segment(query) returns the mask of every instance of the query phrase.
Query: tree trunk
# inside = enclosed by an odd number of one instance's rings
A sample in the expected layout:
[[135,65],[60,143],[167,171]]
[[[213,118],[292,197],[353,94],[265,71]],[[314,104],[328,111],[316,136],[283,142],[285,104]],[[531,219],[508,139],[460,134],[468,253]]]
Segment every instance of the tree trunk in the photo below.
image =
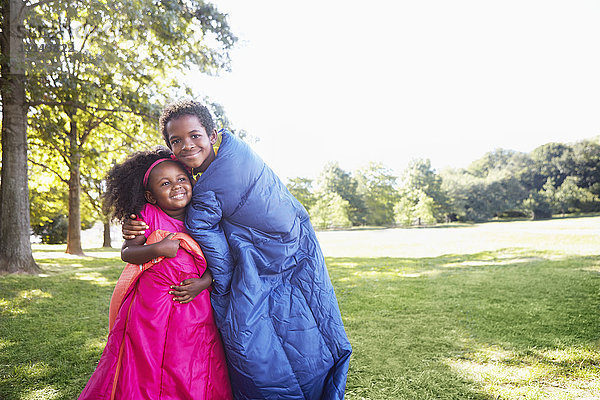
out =
[[0,89],[2,100],[2,167],[0,189],[0,273],[38,273],[42,271],[33,259],[30,240],[31,235],[27,167],[27,110],[25,90],[24,24],[25,3],[20,0],[2,0],[2,34],[0,39],[2,54]]
[[111,243],[110,220],[107,218],[104,222],[104,234],[103,247],[107,248],[111,248],[112,247]]
[[76,255],[84,255],[81,244],[81,223],[80,200],[81,185],[80,180],[80,173],[81,155],[79,149],[76,123],[71,115],[70,128],[70,164],[69,193],[68,235],[67,233],[67,246],[66,253]]

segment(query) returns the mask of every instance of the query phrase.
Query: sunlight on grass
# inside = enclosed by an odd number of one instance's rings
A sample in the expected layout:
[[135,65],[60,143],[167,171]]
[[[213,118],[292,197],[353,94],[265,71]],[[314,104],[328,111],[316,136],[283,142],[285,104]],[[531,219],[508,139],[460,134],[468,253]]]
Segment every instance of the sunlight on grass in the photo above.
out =
[[28,290],[19,292],[17,296],[23,299],[30,300],[38,298],[52,298],[52,294],[44,292],[39,289],[31,289],[33,290]]
[[38,260],[38,263],[45,273],[38,276],[43,277],[48,277],[53,275],[54,274],[64,272],[64,266],[58,263],[40,262]]
[[40,389],[30,391],[27,393],[25,393],[21,399],[26,400],[51,400],[59,398],[61,392],[55,388],[51,386],[47,386]]
[[49,366],[45,363],[41,362],[31,362],[29,363],[15,366],[14,371],[15,369],[15,375],[25,375],[31,378],[38,378],[48,374],[50,370]]
[[107,342],[106,338],[102,337],[97,337],[88,340],[85,342],[84,347],[87,351],[99,352],[101,353],[104,348],[105,347]]
[[15,345],[15,342],[9,340],[3,339],[0,338],[0,351],[5,349],[6,348],[10,346]]
[[110,281],[99,273],[97,272],[88,272],[86,273],[76,273],[74,278],[84,281],[89,281],[95,284],[102,286],[111,286],[115,284],[111,279]]
[[44,277],[51,277],[60,275],[66,278],[90,282],[96,285],[105,286],[110,286],[115,284],[122,269],[125,264],[119,259],[111,259],[106,258],[102,259],[93,259],[82,261],[72,262],[72,260],[63,260],[59,263],[52,262],[55,260],[43,260],[43,262],[38,262],[44,272]]
[[16,316],[17,315],[23,315],[28,313],[26,306],[30,305],[34,301],[40,299],[49,299],[53,297],[50,293],[45,292],[39,289],[33,289],[29,290],[23,290],[18,292],[12,300],[8,300],[0,297],[0,313]]
[[[378,258],[364,258],[365,262],[361,262],[335,261],[335,267],[346,271],[347,276],[338,278],[340,282],[350,281],[356,278],[376,280],[394,278],[414,278],[427,277],[431,278],[445,273],[458,272],[463,269],[490,267],[527,265],[548,260],[559,260],[567,258],[561,254],[556,254],[546,251],[533,253],[517,248],[506,248],[493,252],[487,251],[459,257],[452,255],[446,255],[437,259],[429,258],[412,258],[400,259]],[[370,264],[367,260],[372,260]]]
[[0,310],[2,314],[7,313],[5,314],[12,315],[22,315],[27,313],[25,309],[21,308],[13,302],[2,298],[0,298]]
[[384,271],[373,269],[366,271],[358,272],[354,272],[353,276],[365,279],[373,279],[375,280],[387,278],[391,278],[401,276],[409,276],[413,274],[407,274],[403,272],[393,269]]
[[543,260],[542,258],[534,257],[529,258],[508,258],[504,260],[487,260],[479,261],[475,260],[469,261],[465,261],[457,263],[453,263],[445,264],[444,267],[466,267],[489,266],[497,266],[518,264],[534,262]]
[[599,262],[585,268],[582,268],[583,271],[593,272],[598,273],[600,273],[600,262]]
[[600,367],[595,352],[578,348],[540,350],[534,349],[524,354],[494,346],[470,344],[475,350],[458,358],[448,358],[445,362],[460,375],[479,383],[485,391],[496,398],[512,398],[535,399],[541,398],[564,399],[595,399],[600,398]]

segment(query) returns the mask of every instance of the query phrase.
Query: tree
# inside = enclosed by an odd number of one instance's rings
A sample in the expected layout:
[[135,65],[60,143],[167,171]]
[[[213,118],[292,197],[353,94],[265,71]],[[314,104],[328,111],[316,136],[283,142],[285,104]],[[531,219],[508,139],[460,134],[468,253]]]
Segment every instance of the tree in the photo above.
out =
[[395,222],[400,225],[404,226],[408,226],[413,225],[416,220],[415,214],[414,212],[415,206],[414,202],[410,198],[406,196],[402,196],[398,202],[394,206],[394,214]]
[[550,204],[545,196],[539,192],[532,192],[527,199],[523,200],[523,207],[530,212],[530,215],[533,220],[546,219],[552,217],[552,209]]
[[337,193],[343,199],[347,201],[349,206],[348,213],[351,222],[354,226],[364,224],[365,207],[363,199],[357,192],[357,188],[358,182],[347,172],[340,168],[338,163],[334,162],[326,165],[318,178],[318,193],[324,194],[327,193]]
[[505,169],[495,167],[487,170],[486,174],[474,175],[467,170],[462,169],[456,170],[449,169],[442,171],[443,183],[442,187],[449,197],[449,208],[455,213],[457,218],[472,221],[484,221],[508,212],[509,213],[521,214],[522,202],[530,194],[517,177],[523,165],[511,162]]
[[[42,243],[64,244],[67,240],[68,221],[68,217],[65,210],[68,210],[68,201],[67,192],[53,179],[47,181],[46,177],[36,174],[38,169],[35,165],[31,168],[31,172],[36,178],[30,181],[30,192],[31,218],[30,222],[33,233],[41,238]],[[91,210],[88,203],[84,201],[82,209],[82,229],[86,229],[92,226],[98,217]]]
[[483,157],[471,163],[466,171],[474,177],[485,179],[489,182],[503,179],[508,176],[515,178],[527,189],[530,190],[534,188],[539,189],[540,176],[538,165],[534,161],[529,154],[512,150],[500,149],[495,149],[494,151],[486,153]]
[[110,215],[107,214],[103,208],[102,196],[105,191],[104,178],[107,171],[107,166],[101,164],[96,168],[91,168],[90,173],[83,174],[81,183],[82,191],[86,196],[97,218],[100,219],[103,225],[103,240],[102,247],[108,248],[112,247],[112,241],[110,229],[111,221]]
[[444,220],[444,214],[449,214],[449,200],[448,195],[442,186],[442,179],[431,166],[430,160],[417,159],[411,161],[403,173],[400,192],[402,197],[408,197],[412,202],[415,207],[419,201],[421,191],[434,202],[434,214],[437,220]]
[[537,175],[536,183],[532,189],[540,190],[548,178],[552,178],[556,185],[560,186],[566,177],[572,174],[574,169],[573,156],[573,150],[567,145],[560,143],[548,143],[534,149],[531,153],[531,157],[534,162],[534,166]]
[[578,186],[578,178],[569,175],[558,188],[548,188],[544,187],[544,193],[552,206],[554,212],[560,212],[561,214],[585,211],[590,211],[596,202],[600,201],[600,199],[589,190]]
[[[142,148],[159,141],[155,131],[160,103],[166,102],[182,86],[164,77],[177,75],[177,71],[194,65],[204,72],[214,72],[229,65],[228,51],[237,40],[231,33],[225,17],[212,6],[199,1],[169,2],[142,1],[109,3],[79,0],[72,2],[55,2],[43,5],[31,21],[32,43],[48,42],[55,43],[60,52],[55,54],[56,62],[41,75],[30,81],[37,137],[40,143],[68,168],[69,207],[69,223],[67,253],[83,254],[80,237],[81,175],[84,162],[94,162],[97,156],[94,145],[108,138],[124,137],[134,141]],[[144,31],[133,28],[144,27]]]
[[[575,143],[572,147],[573,151],[573,155],[574,171],[573,176],[576,176],[579,180],[579,186],[586,188],[596,195],[600,195],[600,136],[596,141],[590,140],[586,140]],[[600,210],[597,204],[596,210]]]
[[287,187],[291,194],[308,210],[312,208],[316,201],[315,195],[312,192],[312,180],[306,178],[296,177],[289,180]]
[[414,215],[417,221],[417,225],[430,225],[436,223],[435,212],[436,205],[433,199],[425,194],[424,192],[419,192],[418,202],[414,208]]
[[111,215],[103,208],[103,195],[105,192],[105,177],[109,169],[113,166],[115,162],[120,161],[133,151],[131,144],[126,141],[117,148],[106,148],[103,150],[99,150],[94,146],[96,153],[93,157],[86,157],[82,166],[82,173],[81,188],[90,210],[92,210],[96,220],[101,220],[103,227],[103,238],[102,247],[108,248],[112,247],[111,228]]
[[27,109],[25,85],[25,66],[24,39],[26,33],[24,21],[32,6],[21,0],[2,0],[0,4],[1,12],[1,25],[0,46],[2,56],[0,62],[0,94],[2,98],[2,166],[0,188],[0,273],[37,273],[41,270],[33,259],[30,241],[29,195],[27,177]]
[[[117,121],[112,127],[104,126],[97,127],[97,134],[89,136],[86,143],[82,147],[82,155],[80,165],[80,194],[78,211],[80,215],[81,229],[93,226],[94,222],[100,220],[104,224],[103,246],[108,248],[111,242],[109,216],[104,213],[102,206],[102,195],[104,191],[104,178],[107,172],[114,163],[123,160],[127,155],[138,149],[132,138],[136,135],[145,135],[147,142],[144,147],[160,143],[158,135],[149,129],[147,134],[140,130],[130,118],[123,118],[124,122]],[[29,160],[36,178],[31,180],[37,187],[38,198],[42,195],[49,197],[46,193],[51,191],[59,193],[61,202],[60,214],[68,216],[69,202],[70,168],[65,153],[60,144],[61,135],[45,135],[42,128],[49,125],[40,112],[43,108],[39,107],[34,110],[35,118],[31,124],[30,151]],[[45,206],[38,203],[33,203],[44,210]],[[130,131],[129,135],[121,134],[126,130]],[[40,185],[39,181],[50,182]],[[37,211],[32,208],[32,216]],[[32,220],[32,226],[36,225]],[[111,136],[110,140],[106,139]]]
[[436,205],[434,200],[423,191],[419,189],[414,189],[410,191],[404,190],[401,199],[394,205],[395,221],[399,224],[404,226],[419,225],[429,225],[437,223],[436,214]]
[[319,195],[315,204],[310,210],[311,223],[312,222],[316,228],[343,228],[351,226],[351,222],[349,216],[349,203],[338,194],[333,192],[328,192]]
[[394,222],[394,205],[398,199],[398,193],[395,187],[397,178],[392,174],[391,170],[380,163],[370,163],[369,165],[355,172],[355,177],[357,184],[357,191],[363,200],[366,211],[364,218],[367,225],[386,225]]
[[468,172],[477,177],[484,178],[488,176],[493,170],[512,169],[511,164],[518,160],[518,152],[511,150],[503,149],[499,148],[487,153],[481,158],[472,162],[467,169]]

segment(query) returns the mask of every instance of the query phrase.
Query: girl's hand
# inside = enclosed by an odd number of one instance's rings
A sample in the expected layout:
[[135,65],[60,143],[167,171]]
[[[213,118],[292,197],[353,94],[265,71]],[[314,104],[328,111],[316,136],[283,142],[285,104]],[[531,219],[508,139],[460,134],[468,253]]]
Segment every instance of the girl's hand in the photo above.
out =
[[130,240],[135,238],[136,236],[144,234],[146,229],[150,229],[147,225],[143,220],[139,220],[135,214],[131,214],[129,218],[124,221],[122,227],[122,235],[125,240]]
[[172,291],[169,291],[169,294],[174,295],[173,300],[179,302],[183,304],[191,302],[196,296],[211,285],[213,279],[193,278],[184,280],[179,286],[171,286]]
[[176,234],[171,233],[159,242],[154,244],[157,248],[157,253],[168,258],[172,258],[175,257],[180,246],[180,240],[177,239],[173,240],[172,237]]

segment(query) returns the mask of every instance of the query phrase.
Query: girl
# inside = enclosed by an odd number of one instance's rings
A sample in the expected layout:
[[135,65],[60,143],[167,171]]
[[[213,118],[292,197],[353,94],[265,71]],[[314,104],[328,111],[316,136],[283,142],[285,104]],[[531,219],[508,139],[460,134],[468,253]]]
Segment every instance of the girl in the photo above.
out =
[[[232,397],[222,345],[214,320],[208,290],[213,277],[206,271],[206,262],[197,244],[185,232],[183,219],[192,194],[192,187],[186,170],[176,161],[172,159],[170,151],[164,149],[151,152],[138,152],[108,173],[105,205],[117,219],[122,220],[132,212],[139,213],[149,227],[145,234],[124,242],[122,250],[122,260],[139,265],[129,264],[120,278],[111,301],[110,331],[108,341],[96,370],[78,399],[228,399]],[[123,285],[131,271],[146,270],[138,276],[129,277],[130,284]]]
[[[192,202],[186,213],[186,225],[190,234],[203,248],[214,278],[214,289],[211,296],[216,320],[222,336],[228,362],[233,394],[236,399],[343,399],[351,350],[344,328],[336,298],[316,236],[304,207],[292,196],[272,170],[244,143],[225,130],[218,134],[207,108],[193,101],[183,101],[167,106],[160,120],[161,129],[167,144],[195,178]],[[143,221],[129,221],[123,225],[124,236],[129,237],[144,229]]]

